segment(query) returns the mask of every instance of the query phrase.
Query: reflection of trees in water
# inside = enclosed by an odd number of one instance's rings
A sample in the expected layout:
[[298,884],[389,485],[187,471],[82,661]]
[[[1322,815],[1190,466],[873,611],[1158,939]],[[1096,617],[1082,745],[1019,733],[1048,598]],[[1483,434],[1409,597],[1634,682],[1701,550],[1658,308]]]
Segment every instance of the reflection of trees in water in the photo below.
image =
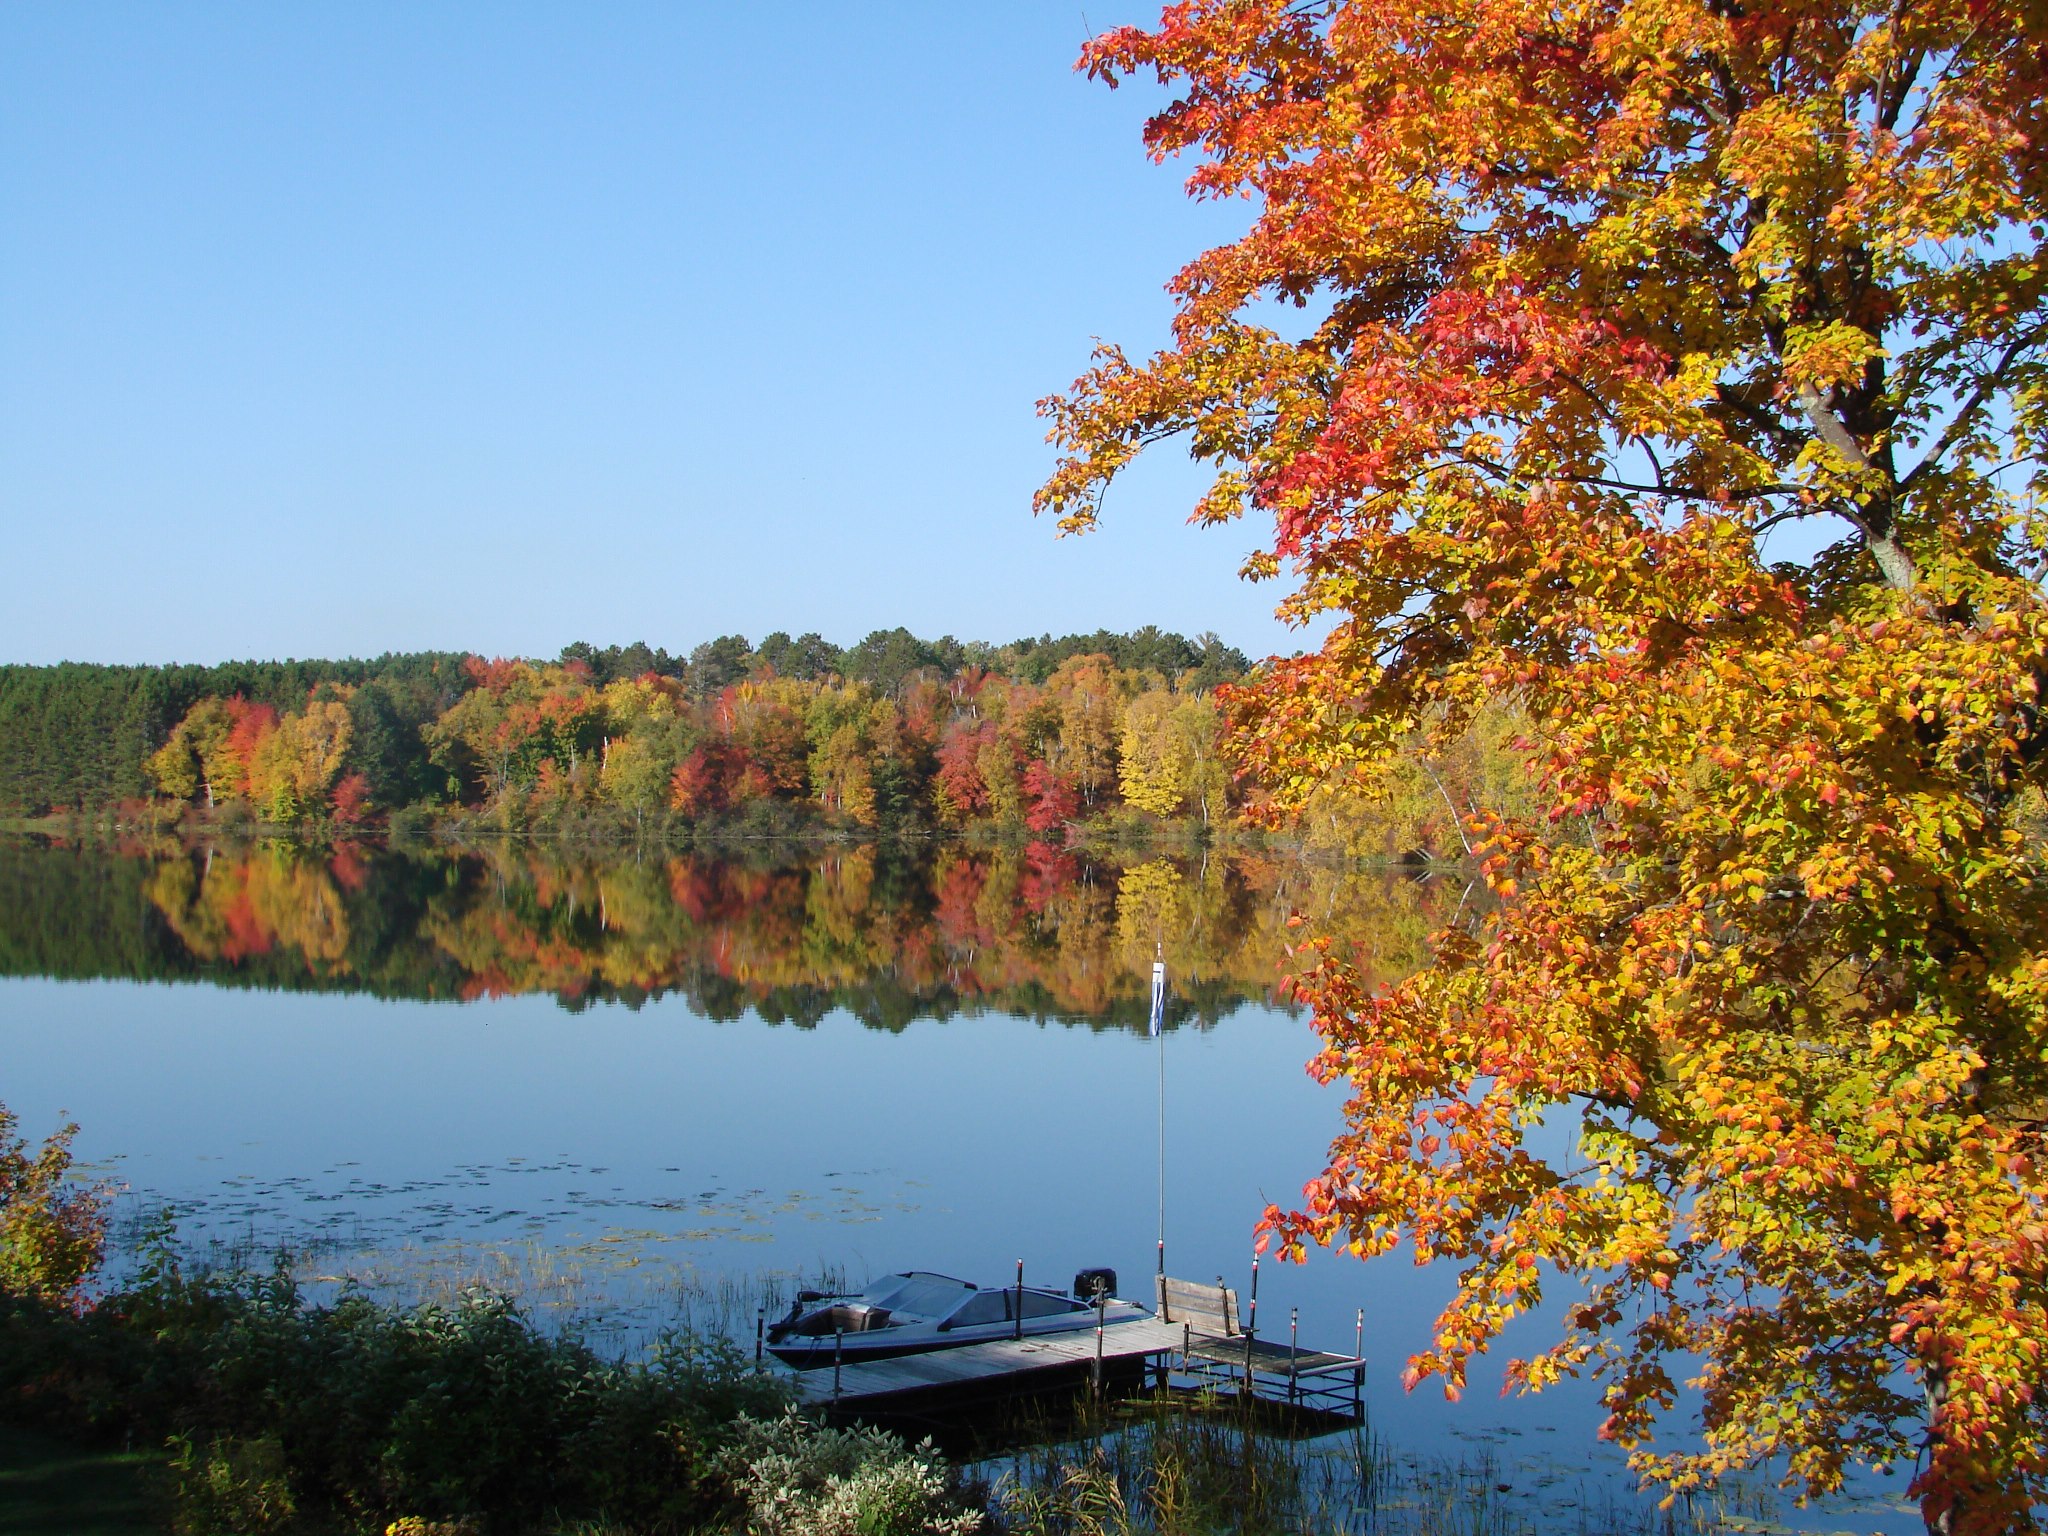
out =
[[317,971],[345,970],[350,928],[343,895],[350,874],[361,880],[360,865],[337,873],[283,845],[272,845],[234,859],[215,859],[201,865],[180,858],[157,864],[147,885],[148,896],[189,951],[199,960],[235,962],[279,948],[293,951]]
[[1142,1027],[1155,948],[1170,965],[1179,1020],[1210,1021],[1249,1000],[1284,1000],[1290,913],[1305,912],[1355,946],[1369,972],[1391,978],[1412,969],[1458,891],[1377,872],[1233,852],[1109,861],[1040,843],[1017,848],[780,847],[738,859],[707,854],[602,860],[507,842],[458,853],[391,852],[350,845],[326,852],[280,844],[238,848],[85,850],[14,844],[0,849],[0,972],[181,978],[280,988],[362,990],[386,996],[461,998],[550,993],[568,1007],[680,994],[705,1016],[811,1024],[840,1007],[872,1027],[898,1029],[916,1018],[988,1010],[1105,1027]]

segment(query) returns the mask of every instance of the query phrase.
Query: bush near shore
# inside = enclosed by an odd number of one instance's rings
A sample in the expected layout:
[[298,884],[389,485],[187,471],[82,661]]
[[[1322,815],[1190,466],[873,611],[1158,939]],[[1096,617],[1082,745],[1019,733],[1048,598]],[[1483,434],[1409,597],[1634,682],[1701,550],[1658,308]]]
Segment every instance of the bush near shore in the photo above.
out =
[[628,1535],[749,1528],[805,1536],[969,1531],[979,1522],[936,1455],[879,1435],[835,1435],[790,1414],[785,1390],[725,1341],[666,1335],[639,1361],[607,1359],[574,1335],[541,1330],[508,1297],[477,1289],[453,1303],[393,1307],[347,1292],[331,1305],[309,1304],[282,1259],[270,1273],[186,1271],[166,1220],[151,1237],[134,1280],[100,1295],[91,1291],[106,1228],[103,1196],[70,1178],[69,1128],[35,1150],[14,1133],[14,1119],[0,1106],[0,1419],[89,1442],[166,1448],[173,1526],[180,1536],[256,1536],[263,1532],[475,1536],[573,1529]]

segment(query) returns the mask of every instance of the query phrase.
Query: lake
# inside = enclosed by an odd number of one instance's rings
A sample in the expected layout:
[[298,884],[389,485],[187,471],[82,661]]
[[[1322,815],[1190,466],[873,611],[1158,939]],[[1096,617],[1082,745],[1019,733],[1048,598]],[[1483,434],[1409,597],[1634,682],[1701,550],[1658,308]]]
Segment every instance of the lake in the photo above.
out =
[[[172,1206],[184,1245],[260,1259],[283,1247],[316,1288],[351,1280],[402,1298],[479,1279],[518,1290],[541,1315],[599,1317],[621,1346],[670,1321],[729,1327],[749,1338],[762,1285],[921,1267],[990,1282],[1025,1274],[1064,1285],[1080,1267],[1113,1266],[1130,1296],[1149,1298],[1163,1191],[1168,1270],[1248,1288],[1255,1221],[1267,1202],[1293,1199],[1341,1125],[1341,1096],[1302,1071],[1317,1041],[1283,990],[1287,914],[1311,911],[1390,978],[1418,962],[1429,932],[1466,894],[1458,884],[1220,854],[1100,860],[1046,848],[897,850],[841,846],[578,858],[523,843],[461,851],[144,846],[95,850],[0,842],[0,1095],[34,1138],[72,1117],[81,1159],[121,1185],[129,1240],[149,1211]],[[1298,1312],[1303,1344],[1348,1350],[1362,1320],[1374,1427],[1408,1455],[1488,1458],[1533,1519],[1556,1523],[1617,1486],[1620,1456],[1592,1438],[1598,1409],[1584,1384],[1503,1400],[1497,1370],[1479,1369],[1463,1402],[1399,1388],[1400,1367],[1451,1290],[1447,1271],[1315,1254],[1305,1266],[1261,1266],[1260,1332],[1273,1337]],[[1917,1530],[1879,1486],[1834,1510],[1776,1513],[1798,1529]],[[1162,1037],[1145,1029],[1153,955],[1167,960],[1172,996]],[[1540,1319],[1509,1340],[1545,1341]]]

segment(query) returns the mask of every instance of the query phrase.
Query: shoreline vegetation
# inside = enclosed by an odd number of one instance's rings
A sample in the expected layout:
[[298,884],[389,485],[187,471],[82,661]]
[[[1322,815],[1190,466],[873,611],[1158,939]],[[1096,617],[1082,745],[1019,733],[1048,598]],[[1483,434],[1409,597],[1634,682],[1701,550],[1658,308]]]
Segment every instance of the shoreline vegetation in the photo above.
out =
[[[568,646],[553,662],[425,652],[359,660],[122,667],[73,664],[0,667],[0,831],[61,837],[175,834],[221,840],[285,836],[317,844],[367,835],[462,844],[497,838],[549,838],[567,843],[713,846],[779,840],[966,839],[979,844],[1238,846],[1261,843],[1266,788],[1227,759],[1224,743],[1234,687],[1253,674],[1246,657],[1208,634],[1194,640],[1150,628],[992,645],[882,630],[845,649],[811,636],[720,637],[681,657],[647,646]],[[1429,860],[1468,856],[1471,809],[1520,799],[1525,723],[1511,702],[1486,708],[1451,751],[1404,760],[1378,803],[1333,795],[1313,801],[1283,836],[1288,846],[1323,855]]]
[[[302,1292],[288,1257],[209,1268],[184,1253],[168,1212],[150,1225],[131,1271],[111,1279],[105,1270],[106,1194],[72,1176],[68,1127],[35,1148],[0,1105],[0,1347],[0,1494],[30,1530],[186,1536],[644,1536],[745,1531],[754,1536],[1129,1536],[1139,1532],[1524,1533],[1565,1509],[1564,1529],[1648,1536],[1730,1529],[1714,1510],[1663,1513],[1606,1489],[1560,1504],[1484,1453],[1457,1463],[1398,1452],[1367,1428],[1294,1444],[1222,1398],[1176,1394],[1056,1407],[941,1450],[873,1429],[832,1427],[806,1418],[721,1330],[668,1332],[632,1357],[595,1349],[578,1326],[545,1327],[509,1296],[476,1286],[447,1297],[384,1302],[352,1288],[319,1300]],[[795,1276],[766,1282],[784,1296]]]

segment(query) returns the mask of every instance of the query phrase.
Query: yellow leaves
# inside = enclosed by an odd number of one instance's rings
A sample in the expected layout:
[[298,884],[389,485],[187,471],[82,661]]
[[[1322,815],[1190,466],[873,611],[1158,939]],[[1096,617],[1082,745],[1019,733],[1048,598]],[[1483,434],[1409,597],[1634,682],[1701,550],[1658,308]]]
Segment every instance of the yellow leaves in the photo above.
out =
[[[1893,1328],[1908,1350],[1989,1350],[1976,1333],[2013,1304],[1970,1256],[2020,1231],[2025,1184],[1973,1096],[2038,1100],[2048,1027],[2044,891],[2012,798],[2044,783],[2033,713],[2048,660],[2040,591],[2019,576],[2025,511],[1990,466],[2039,467],[2048,409],[2012,382],[2035,365],[2039,234],[1999,228],[1993,249],[1931,249],[1950,233],[1986,233],[2024,208],[2039,69],[2009,19],[1942,0],[1910,12],[1743,13],[1676,0],[1551,16],[1480,2],[1429,15],[1337,6],[1326,27],[1296,19],[1290,80],[1313,77],[1282,126],[1250,68],[1272,14],[1197,2],[1162,23],[1177,68],[1200,73],[1197,97],[1155,124],[1155,143],[1212,155],[1214,182],[1263,195],[1258,226],[1183,274],[1176,349],[1146,367],[1091,375],[1060,417],[1064,506],[1121,466],[1136,443],[1185,425],[1220,476],[1202,516],[1255,504],[1275,517],[1275,542],[1249,569],[1302,573],[1288,612],[1344,619],[1321,654],[1261,686],[1246,758],[1282,788],[1334,782],[1430,714],[1511,685],[1529,705],[1543,806],[1494,821],[1496,914],[1445,940],[1430,968],[1385,998],[1362,986],[1309,988],[1323,1027],[1347,1036],[1355,1130],[1335,1152],[1318,1235],[1413,1233],[1420,1252],[1500,1255],[1470,1272],[1424,1366],[1451,1372],[1511,1316],[1539,1220],[1566,1266],[1620,1268],[1623,1300],[1677,1317],[1698,1286],[1765,1289],[1774,1298],[1630,1347],[1608,1378],[1617,1436],[1640,1436],[1669,1393],[1658,1349],[1699,1355],[1716,1434],[1700,1459],[1658,1463],[1675,1478],[1769,1454],[1815,1486],[1838,1476],[1845,1443],[1885,1447]],[[1656,1125],[1660,1140],[1600,1139],[1568,1193],[1529,1152],[1529,1127],[1585,1093]],[[1793,573],[1765,570],[1764,529],[1823,512],[1873,531]],[[1310,344],[1242,333],[1235,307],[1271,291],[1330,301]],[[1982,386],[1988,410],[1909,483],[1910,451]],[[1416,1106],[1452,1111],[1453,1174],[1409,1134]],[[1992,1409],[1959,1397],[1956,1435],[2006,1433]],[[2002,1267],[2041,1302],[2043,1260],[2023,1253]]]
[[1869,363],[1889,355],[1876,337],[1859,327],[1838,319],[1817,325],[1800,325],[1787,328],[1784,351],[1784,376],[1789,387],[1809,386],[1825,394],[1836,386],[1860,382]]

